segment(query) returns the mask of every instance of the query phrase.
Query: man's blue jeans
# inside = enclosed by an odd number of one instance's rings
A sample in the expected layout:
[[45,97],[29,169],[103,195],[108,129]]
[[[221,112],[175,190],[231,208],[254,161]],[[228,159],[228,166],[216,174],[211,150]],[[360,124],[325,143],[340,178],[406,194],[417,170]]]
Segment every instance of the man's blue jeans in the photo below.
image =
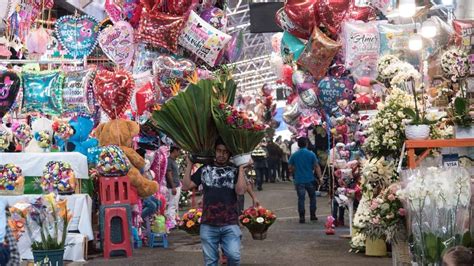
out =
[[201,224],[200,229],[200,235],[204,258],[205,265],[217,266],[219,257],[219,243],[227,258],[227,264],[230,266],[236,265],[240,265],[240,257],[241,235],[241,231],[238,225],[216,226]]
[[297,192],[298,200],[298,211],[300,216],[304,217],[305,213],[305,193],[307,192],[309,197],[310,203],[310,213],[311,217],[315,216],[316,210],[316,195],[315,190],[316,190],[314,182],[313,182],[308,183],[294,184]]

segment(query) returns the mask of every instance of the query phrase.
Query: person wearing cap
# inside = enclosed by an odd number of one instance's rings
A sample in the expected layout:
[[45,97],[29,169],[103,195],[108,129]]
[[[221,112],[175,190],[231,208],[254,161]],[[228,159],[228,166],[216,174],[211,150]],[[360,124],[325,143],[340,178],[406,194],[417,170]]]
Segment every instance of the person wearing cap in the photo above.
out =
[[176,227],[177,222],[176,221],[176,217],[179,205],[179,200],[181,193],[181,185],[179,175],[179,167],[176,160],[180,155],[180,148],[175,146],[171,146],[170,150],[170,154],[168,158],[167,168],[166,173],[166,180],[168,192],[166,201],[168,205],[166,211],[166,215],[168,219],[171,223],[172,228]]
[[300,137],[298,141],[299,150],[290,157],[289,162],[289,170],[294,173],[294,180],[295,188],[297,193],[298,201],[299,223],[305,223],[305,209],[304,205],[306,192],[307,192],[310,200],[310,221],[317,221],[318,219],[316,215],[316,183],[314,171],[320,181],[322,177],[321,170],[317,156],[311,151],[307,149],[308,141],[305,137]]
[[267,152],[264,146],[265,142],[263,139],[262,141],[254,150],[251,154],[251,155],[253,162],[253,166],[255,171],[256,177],[256,182],[257,190],[260,191],[263,189],[262,187],[264,179],[268,180]]

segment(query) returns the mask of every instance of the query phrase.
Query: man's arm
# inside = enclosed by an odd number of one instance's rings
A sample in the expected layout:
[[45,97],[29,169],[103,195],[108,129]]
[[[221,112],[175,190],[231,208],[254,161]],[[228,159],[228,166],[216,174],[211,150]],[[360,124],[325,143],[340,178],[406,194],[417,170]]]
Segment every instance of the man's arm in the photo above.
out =
[[239,167],[238,176],[237,182],[235,187],[235,191],[237,195],[244,195],[247,189],[247,184],[245,178],[245,167],[248,165],[243,165]]
[[321,169],[319,163],[316,163],[314,167],[314,170],[319,180],[322,181],[322,174]]
[[252,183],[248,182],[247,184],[247,188],[246,192],[249,194],[252,199],[253,205],[255,207],[259,206],[260,204],[256,196],[253,191]]
[[170,186],[172,190],[172,194],[175,195],[176,195],[177,191],[175,185],[173,181],[172,170],[170,170],[172,169],[168,170],[166,174],[166,180],[168,185],[169,183],[169,187]]
[[191,190],[197,187],[197,186],[191,179],[191,173],[193,165],[188,156],[186,156],[186,161],[187,163],[186,168],[184,173],[183,184],[183,190]]

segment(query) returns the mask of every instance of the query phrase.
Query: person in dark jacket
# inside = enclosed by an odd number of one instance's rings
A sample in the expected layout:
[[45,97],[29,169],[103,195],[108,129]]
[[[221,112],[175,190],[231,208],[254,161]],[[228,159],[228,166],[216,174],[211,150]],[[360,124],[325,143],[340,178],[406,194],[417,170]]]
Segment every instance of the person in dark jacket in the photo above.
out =
[[271,141],[267,144],[268,160],[268,164],[269,176],[270,182],[275,183],[278,171],[278,166],[281,161],[283,155],[283,151],[273,140],[269,140]]
[[263,140],[256,148],[252,153],[251,156],[254,163],[254,168],[256,176],[256,180],[257,190],[261,191],[263,189],[262,186],[264,178],[268,181],[268,177],[267,172],[268,172],[267,163],[267,153],[266,148],[263,146],[264,142]]

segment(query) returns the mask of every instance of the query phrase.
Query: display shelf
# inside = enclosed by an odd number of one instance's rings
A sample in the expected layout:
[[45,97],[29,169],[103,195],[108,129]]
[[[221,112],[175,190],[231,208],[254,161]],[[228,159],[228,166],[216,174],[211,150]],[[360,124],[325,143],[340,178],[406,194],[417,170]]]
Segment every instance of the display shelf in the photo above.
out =
[[[416,168],[423,159],[428,156],[430,151],[434,148],[453,147],[474,147],[474,138],[469,138],[465,139],[458,139],[436,140],[408,140],[405,142],[407,151],[408,167],[411,169]],[[415,149],[421,148],[425,149],[421,155],[416,158],[415,155]]]

